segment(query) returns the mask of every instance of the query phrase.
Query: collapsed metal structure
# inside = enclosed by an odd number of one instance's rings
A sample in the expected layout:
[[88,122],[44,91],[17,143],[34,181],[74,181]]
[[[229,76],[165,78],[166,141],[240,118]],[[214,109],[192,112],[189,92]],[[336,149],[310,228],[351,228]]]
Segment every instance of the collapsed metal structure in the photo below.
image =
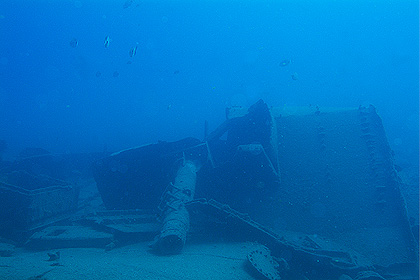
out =
[[[179,245],[171,247],[164,243],[157,247],[169,253],[179,252],[185,242],[189,214],[184,205],[196,198],[212,199],[243,213],[248,213],[250,218],[275,232],[285,230],[299,233],[320,235],[369,257],[373,264],[385,267],[399,263],[417,263],[417,243],[411,231],[404,201],[399,188],[400,181],[393,165],[392,152],[388,144],[381,120],[373,106],[348,109],[308,108],[270,108],[261,100],[249,108],[228,108],[226,121],[202,141],[190,138],[171,143],[163,142],[123,151],[97,162],[94,175],[107,209],[160,209],[163,223],[170,229],[161,229],[160,238],[176,231],[173,227],[183,228],[177,239],[168,243]],[[179,176],[192,163],[195,170],[180,181]]]
[[[160,142],[118,152],[95,161],[93,167],[94,177],[103,202],[107,210],[76,217],[71,220],[84,226],[88,226],[103,232],[100,239],[94,240],[88,232],[83,244],[101,244],[110,249],[129,240],[150,240],[155,236],[152,247],[158,254],[179,254],[189,238],[203,239],[216,236],[238,240],[257,241],[265,246],[248,254],[248,261],[267,279],[278,279],[294,271],[318,271],[336,277],[344,273],[359,279],[374,277],[365,271],[378,272],[384,275],[405,270],[415,275],[418,264],[418,243],[412,233],[403,196],[400,189],[401,181],[394,167],[392,155],[381,120],[373,106],[347,109],[308,107],[303,108],[270,108],[261,100],[249,108],[236,107],[227,109],[225,122],[202,140],[187,138],[174,142]],[[9,173],[8,182],[0,182],[0,192],[4,199],[3,205],[14,208],[19,215],[15,220],[22,222],[20,228],[8,223],[7,207],[3,207],[0,223],[14,232],[32,231],[62,214],[75,209],[79,190],[59,180],[42,181],[41,187],[23,186]],[[47,228],[33,235],[28,244],[34,247],[61,246],[57,240],[67,232],[66,244],[80,244],[80,238],[70,239],[71,232],[77,232],[73,226]],[[289,270],[279,271],[265,265],[275,263],[279,260]],[[48,197],[62,206],[45,202]],[[12,201],[23,201],[17,207]]]

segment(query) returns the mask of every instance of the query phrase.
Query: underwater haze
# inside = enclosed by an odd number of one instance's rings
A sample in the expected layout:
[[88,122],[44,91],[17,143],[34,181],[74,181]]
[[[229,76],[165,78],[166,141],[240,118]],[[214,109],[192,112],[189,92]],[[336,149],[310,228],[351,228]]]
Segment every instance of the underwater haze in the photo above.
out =
[[115,151],[161,140],[172,141],[191,136],[202,139],[205,119],[209,121],[210,131],[225,120],[225,108],[229,106],[249,106],[261,98],[270,106],[358,107],[373,104],[382,118],[390,144],[400,164],[417,164],[418,157],[419,111],[419,4],[417,0],[393,1],[302,1],[153,1],[131,0],[109,1],[41,1],[18,0],[0,2],[0,138],[7,143],[6,157],[12,158],[26,147],[39,147],[55,153],[95,152],[104,150]]

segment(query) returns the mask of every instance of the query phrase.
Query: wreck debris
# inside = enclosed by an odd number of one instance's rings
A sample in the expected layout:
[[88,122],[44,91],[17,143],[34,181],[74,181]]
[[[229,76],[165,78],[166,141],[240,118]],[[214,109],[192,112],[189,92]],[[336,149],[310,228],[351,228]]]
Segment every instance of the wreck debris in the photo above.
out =
[[377,273],[373,271],[362,271],[358,273],[354,279],[357,280],[385,280],[384,278]]
[[50,269],[38,275],[34,276],[28,278],[27,280],[38,280],[36,279],[45,280],[47,279],[44,277],[45,275],[55,269],[53,268],[51,269]]
[[161,232],[153,246],[162,254],[176,254],[181,251],[185,243],[187,233],[189,229],[189,215],[184,203],[192,201],[195,192],[196,178],[196,174],[199,169],[193,161],[187,161],[182,164],[177,173],[174,184],[171,183],[165,192],[158,209],[162,212],[163,224]]
[[[109,233],[98,231],[91,228],[78,225],[72,226],[50,226],[40,231],[34,233],[29,239],[25,245],[29,248],[39,250],[58,248],[74,248],[81,247],[90,248],[94,247],[103,248],[112,241],[113,235]],[[49,261],[56,261],[60,258],[59,252],[52,254],[47,254],[51,257]]]
[[73,186],[66,182],[61,180],[55,179],[45,175],[37,175],[24,171],[13,171],[6,174],[5,179],[0,181],[0,227],[4,236],[12,239],[15,241],[24,241],[32,231],[41,227],[45,224],[65,219],[76,209],[78,198],[78,188]]
[[248,261],[256,271],[267,279],[272,280],[280,280],[281,278],[278,269],[280,265],[276,260],[272,257],[271,252],[266,246],[261,245],[255,249],[250,252],[247,256]]
[[[322,263],[324,272],[328,271],[332,274],[345,273],[353,274],[368,269],[372,265],[365,257],[345,248],[343,248],[332,242],[324,240],[318,237],[308,235],[296,232],[286,232],[276,233],[254,221],[246,214],[238,212],[226,205],[213,200],[199,199],[201,200],[194,200],[186,204],[188,210],[192,213],[213,217],[225,223],[227,227],[234,225],[234,229],[230,232],[233,236],[235,232],[243,238],[245,233],[260,243],[266,245],[273,253],[273,257],[280,257],[282,252],[288,252],[293,256],[291,261],[287,264],[281,261],[283,270],[286,270],[289,264],[291,269],[297,269],[302,261],[307,262],[308,266],[318,267]],[[282,259],[276,260],[277,264]]]

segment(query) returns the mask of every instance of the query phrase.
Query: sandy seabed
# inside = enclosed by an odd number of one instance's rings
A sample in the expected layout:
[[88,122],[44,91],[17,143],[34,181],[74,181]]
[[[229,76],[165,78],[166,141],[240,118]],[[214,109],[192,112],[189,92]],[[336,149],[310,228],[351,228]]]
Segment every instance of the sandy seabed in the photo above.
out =
[[[252,247],[252,243],[187,244],[181,254],[170,256],[158,256],[151,253],[148,247],[148,243],[139,243],[122,247],[106,252],[102,249],[94,248],[70,248],[48,251],[32,252],[18,249],[12,257],[0,257],[0,280],[31,279],[122,279],[126,280],[135,279],[206,279],[254,279],[245,270],[246,255]],[[47,252],[60,251],[59,266],[51,266],[53,262],[48,261]]]

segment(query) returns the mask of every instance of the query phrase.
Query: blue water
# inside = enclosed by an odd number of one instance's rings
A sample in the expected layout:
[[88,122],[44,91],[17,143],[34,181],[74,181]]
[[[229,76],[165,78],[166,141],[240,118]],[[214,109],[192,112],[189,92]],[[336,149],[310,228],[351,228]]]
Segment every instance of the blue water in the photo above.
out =
[[[352,107],[374,104],[382,118],[391,145],[401,163],[418,162],[419,69],[419,5],[417,0],[395,1],[158,1],[31,1],[19,0],[0,2],[0,137],[9,145],[5,155],[12,157],[25,147],[41,147],[55,153],[102,151],[106,147],[110,152],[164,139],[170,141],[189,136],[202,138],[204,121],[208,120],[212,130],[225,119],[225,106],[240,105],[249,106],[262,97],[270,106],[313,106]],[[130,58],[130,50],[137,46],[136,54]],[[110,39],[108,47],[103,44],[108,35]]]

